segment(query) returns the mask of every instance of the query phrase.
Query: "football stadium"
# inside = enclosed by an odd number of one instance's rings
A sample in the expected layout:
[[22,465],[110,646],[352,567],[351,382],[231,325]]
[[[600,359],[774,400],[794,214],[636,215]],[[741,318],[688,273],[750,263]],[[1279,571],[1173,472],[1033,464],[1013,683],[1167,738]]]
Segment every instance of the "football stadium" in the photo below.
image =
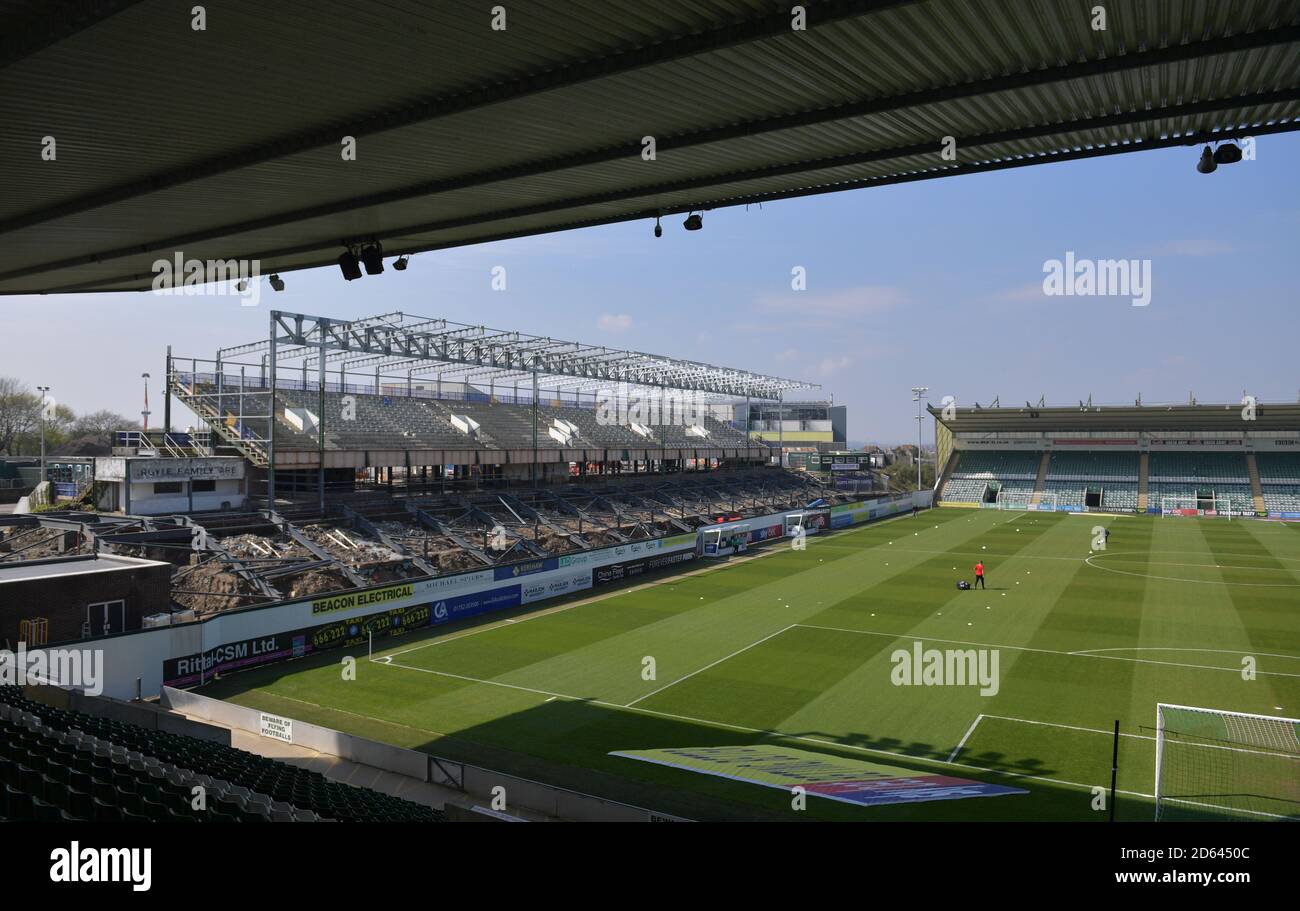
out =
[[[466,3],[0,3],[0,113],[21,139],[2,142],[0,289],[15,305],[0,379],[0,820],[19,822],[1256,822],[1300,821],[1300,404],[1292,393],[1295,315],[1275,302],[1290,293],[1261,236],[1294,244],[1289,187],[1228,182],[1255,165],[1292,170],[1300,114],[1300,3],[820,0],[791,8],[755,0],[535,0],[468,11]],[[1045,226],[1085,221],[1087,171],[1156,157],[1179,169],[1142,198],[1151,172],[1122,178],[1152,213],[1195,191],[1214,239],[1156,244],[1118,203],[1088,229],[1135,253],[1063,264],[1019,248]],[[798,299],[731,286],[775,263],[786,296],[803,292],[803,259],[778,262],[764,242],[833,249],[846,288]],[[75,424],[46,382],[97,401],[124,376],[145,396],[140,420]],[[1069,184],[1080,211],[968,196],[977,180]],[[962,223],[910,239],[907,194],[938,193]],[[833,199],[893,200],[870,230],[898,235],[877,257],[862,222],[838,221]],[[724,221],[805,205],[799,229]],[[1213,299],[1222,322],[1198,322],[1171,298]],[[620,259],[630,225],[662,258]],[[953,247],[979,245],[988,270],[952,265]],[[1225,227],[1243,208],[1259,214],[1258,234]],[[919,274],[880,279],[908,250]],[[84,321],[52,324],[60,306],[84,307]],[[1183,378],[1218,391],[1208,400],[1181,393]],[[908,281],[949,300],[943,317]]]

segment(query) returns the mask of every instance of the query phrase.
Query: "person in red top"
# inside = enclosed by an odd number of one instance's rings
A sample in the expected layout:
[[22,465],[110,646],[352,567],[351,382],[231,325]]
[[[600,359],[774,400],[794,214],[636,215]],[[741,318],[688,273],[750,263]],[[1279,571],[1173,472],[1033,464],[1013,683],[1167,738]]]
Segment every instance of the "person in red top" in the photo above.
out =
[[975,576],[975,585],[972,587],[986,587],[984,576],[984,565],[981,560],[974,566]]

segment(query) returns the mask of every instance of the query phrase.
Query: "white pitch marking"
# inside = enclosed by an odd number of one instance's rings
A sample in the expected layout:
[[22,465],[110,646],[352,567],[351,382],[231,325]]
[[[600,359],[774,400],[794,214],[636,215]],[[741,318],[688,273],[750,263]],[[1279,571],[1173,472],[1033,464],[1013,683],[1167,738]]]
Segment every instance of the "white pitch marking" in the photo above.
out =
[[[1300,588],[1300,582],[1280,583],[1267,583],[1235,582],[1223,580],[1206,580],[1186,579],[1122,570],[1096,563],[1092,560],[1108,555],[1099,552],[1087,558],[1084,562],[1090,567],[1117,574],[1160,581],[1245,587],[1292,588]],[[1167,565],[1203,568],[1225,568],[1257,571],[1291,572],[1285,569],[1262,567],[1224,567],[1217,565],[1201,564],[1149,563],[1146,565]]]
[[[1109,655],[1074,652],[1001,644],[948,639],[916,635],[844,628],[812,624],[796,623],[795,627],[808,628],[871,636],[875,636],[901,640],[907,639],[991,648],[1070,657],[1084,657],[1105,660],[1115,660],[1146,664],[1224,671],[1239,674],[1241,668],[1211,666]],[[1258,675],[1300,678],[1300,673],[1290,673],[1271,671],[1257,671]]]
[[963,748],[973,732],[985,716],[983,714],[979,714],[949,756],[946,761],[950,763],[953,761]]
[[1300,660],[1300,656],[1256,652],[1247,648],[1239,649],[1222,649],[1149,646],[1145,647],[1121,647],[1081,650],[1069,654],[1084,655],[1104,652],[1127,651],[1164,651],[1203,652],[1278,658],[1290,660]]
[[787,631],[797,624],[791,624],[775,632],[737,650],[671,682],[666,684],[627,703],[625,707],[632,707],[639,702],[665,690],[761,644]]
[[[636,585],[605,595],[596,594],[571,603],[543,609],[512,619],[502,618],[505,622],[520,623],[542,618],[580,607],[606,602],[616,597],[665,584],[665,580],[660,579]],[[405,654],[502,628],[499,621],[494,621],[406,649],[392,652],[390,657],[398,657]],[[855,527],[836,530],[834,535],[823,540],[830,542],[845,536],[856,534],[905,517],[904,513]],[[693,570],[675,578],[685,580],[694,576],[724,570],[736,564],[723,563],[718,565]],[[768,549],[750,555],[749,560],[781,553],[780,549]],[[812,543],[824,543],[815,539]]]
[[[556,697],[583,701],[605,708],[630,711],[654,716],[733,730],[745,733],[811,743],[823,746],[906,760],[961,768],[984,774],[990,774],[1018,780],[1032,780],[1090,790],[1094,785],[1018,772],[971,765],[844,743],[819,738],[748,727],[725,722],[653,710],[636,706],[629,706],[561,694],[548,694]],[[387,666],[412,670],[489,685],[533,692],[548,695],[544,691],[406,665],[395,662]],[[1154,794],[1120,789],[1116,792],[1143,798],[1154,798]]]
[[[988,715],[983,717],[1017,723],[1049,727],[1114,736],[1113,730],[1097,729],[1079,726],[994,715]],[[1242,753],[1271,756],[1300,762],[1300,756],[1280,754],[1280,753],[1214,744],[1185,743],[1181,745],[1209,749],[1214,749]],[[1148,735],[1132,734],[1120,732],[1119,737],[1155,741],[1155,737]]]

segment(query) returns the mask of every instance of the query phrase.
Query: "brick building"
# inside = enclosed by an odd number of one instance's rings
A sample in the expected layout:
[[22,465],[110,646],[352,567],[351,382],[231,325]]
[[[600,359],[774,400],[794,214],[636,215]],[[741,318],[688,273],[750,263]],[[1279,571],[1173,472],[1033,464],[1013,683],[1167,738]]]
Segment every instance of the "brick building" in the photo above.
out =
[[[0,645],[13,650],[22,636],[22,620],[36,621],[47,643],[74,641],[91,636],[141,629],[141,616],[167,611],[171,605],[169,587],[172,565],[163,562],[103,553],[0,565]],[[27,636],[35,645],[40,638],[30,631]]]

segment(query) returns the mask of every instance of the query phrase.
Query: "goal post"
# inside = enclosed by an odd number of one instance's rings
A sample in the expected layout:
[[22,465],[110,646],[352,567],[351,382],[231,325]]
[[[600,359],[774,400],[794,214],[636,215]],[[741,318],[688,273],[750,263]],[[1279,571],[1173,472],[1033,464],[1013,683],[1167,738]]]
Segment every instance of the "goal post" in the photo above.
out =
[[1155,745],[1155,817],[1156,821],[1211,820],[1223,821],[1300,819],[1300,719],[1178,705],[1157,703]]
[[1033,496],[1020,494],[1014,497],[999,497],[995,507],[1002,510],[1031,511],[1039,510],[1046,511],[1054,511],[1057,503],[1057,496],[1055,492],[1049,493],[1044,492],[1040,496],[1037,505],[1033,505]]
[[1161,516],[1195,516],[1199,514],[1197,497],[1161,496]]
[[1225,516],[1230,520],[1235,516],[1243,516],[1247,514],[1244,509],[1234,504],[1231,494],[1216,494],[1215,501],[1215,514],[1218,516]]

